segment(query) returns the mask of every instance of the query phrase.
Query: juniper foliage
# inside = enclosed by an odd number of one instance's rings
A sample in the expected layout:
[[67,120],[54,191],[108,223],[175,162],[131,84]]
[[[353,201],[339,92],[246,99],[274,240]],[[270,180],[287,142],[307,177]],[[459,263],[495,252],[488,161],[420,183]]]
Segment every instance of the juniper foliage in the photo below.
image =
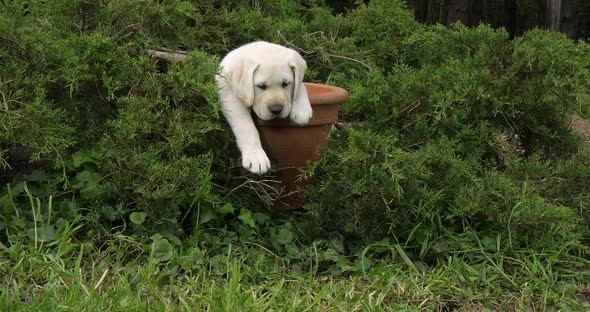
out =
[[[5,170],[16,165],[10,156],[16,146],[31,150],[30,161],[40,171],[11,171],[10,186],[3,186],[1,228],[8,229],[27,214],[27,190],[44,199],[58,201],[62,219],[81,213],[94,223],[87,229],[92,235],[115,228],[144,238],[158,232],[172,238],[184,237],[206,221],[216,219],[223,228],[234,211],[241,211],[242,228],[235,228],[244,238],[249,237],[249,212],[268,208],[268,199],[260,181],[240,168],[231,134],[221,118],[214,77],[220,57],[245,42],[262,39],[297,49],[308,62],[307,80],[341,86],[349,90],[351,99],[341,108],[341,118],[361,126],[334,131],[320,161],[307,173],[316,175],[315,183],[307,190],[308,233],[340,232],[351,242],[368,243],[388,236],[413,247],[424,257],[454,250],[453,241],[473,232],[479,237],[498,237],[505,246],[554,246],[568,239],[587,246],[589,215],[590,162],[579,138],[568,127],[570,114],[587,110],[590,75],[590,45],[572,41],[559,34],[535,29],[511,40],[506,31],[482,25],[477,28],[425,26],[416,22],[404,1],[374,0],[341,14],[335,14],[320,1],[137,1],[31,0],[0,3],[0,165]],[[146,50],[161,47],[191,51],[184,64],[164,64],[144,54]]]

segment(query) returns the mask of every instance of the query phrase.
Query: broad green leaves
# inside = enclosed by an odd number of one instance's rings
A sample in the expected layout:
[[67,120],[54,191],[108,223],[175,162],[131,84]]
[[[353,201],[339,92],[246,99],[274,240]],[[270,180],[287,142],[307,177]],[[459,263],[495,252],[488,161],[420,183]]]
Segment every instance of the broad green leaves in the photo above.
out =
[[170,260],[174,254],[174,249],[173,245],[169,241],[169,240],[165,238],[160,234],[156,234],[151,237],[152,241],[150,257],[152,259],[157,263],[160,262],[164,262]]
[[147,213],[143,212],[132,212],[129,217],[130,221],[138,225],[142,224],[146,219],[147,215]]

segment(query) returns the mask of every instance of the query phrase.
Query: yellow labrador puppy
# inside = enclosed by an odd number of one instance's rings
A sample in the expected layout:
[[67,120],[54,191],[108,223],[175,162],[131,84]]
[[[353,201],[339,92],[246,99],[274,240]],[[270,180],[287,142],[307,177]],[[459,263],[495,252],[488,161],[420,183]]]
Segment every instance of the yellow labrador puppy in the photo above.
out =
[[303,58],[294,50],[278,45],[262,41],[258,41],[240,47],[228,53],[221,62],[221,73],[216,78],[223,109],[223,113],[231,127],[242,155],[242,165],[253,173],[262,174],[266,173],[271,167],[270,161],[261,145],[259,135],[252,118],[250,108],[262,120],[287,117],[299,125],[306,125],[312,116],[312,110],[303,81],[304,74],[307,67]]

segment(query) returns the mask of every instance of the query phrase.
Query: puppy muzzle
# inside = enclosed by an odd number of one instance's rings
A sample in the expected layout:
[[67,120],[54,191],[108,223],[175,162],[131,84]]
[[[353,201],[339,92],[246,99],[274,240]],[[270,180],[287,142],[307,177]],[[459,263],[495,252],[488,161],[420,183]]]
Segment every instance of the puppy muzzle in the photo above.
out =
[[282,112],[284,108],[284,105],[280,104],[274,104],[269,106],[269,110],[275,117],[280,115]]

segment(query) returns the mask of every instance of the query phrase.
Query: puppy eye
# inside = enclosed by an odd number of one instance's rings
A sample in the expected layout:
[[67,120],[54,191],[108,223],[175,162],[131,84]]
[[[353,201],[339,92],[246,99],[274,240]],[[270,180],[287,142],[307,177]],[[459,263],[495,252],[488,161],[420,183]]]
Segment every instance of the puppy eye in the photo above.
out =
[[285,88],[291,83],[287,82],[283,82],[282,85],[283,88]]
[[256,86],[262,90],[266,90],[267,88],[268,87],[264,84],[260,84]]

